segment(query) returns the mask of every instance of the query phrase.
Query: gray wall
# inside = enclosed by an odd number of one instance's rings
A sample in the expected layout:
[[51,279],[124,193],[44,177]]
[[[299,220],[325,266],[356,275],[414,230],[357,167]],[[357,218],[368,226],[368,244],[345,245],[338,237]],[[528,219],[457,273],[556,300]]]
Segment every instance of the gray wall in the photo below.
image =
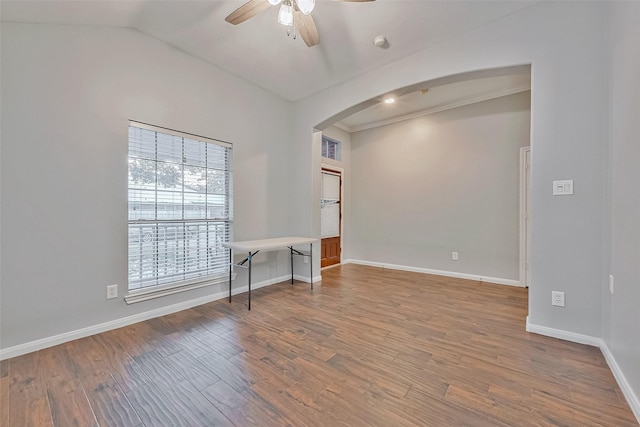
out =
[[[637,255],[640,251],[635,221],[638,217],[636,156],[638,116],[638,3],[615,2],[539,2],[524,10],[328,89],[296,103],[295,141],[311,141],[312,128],[354,105],[406,86],[467,72],[524,64],[532,64],[531,138],[532,158],[532,280],[529,292],[529,324],[575,336],[605,337],[622,369],[620,373],[634,394],[637,410],[640,393],[639,371]],[[313,202],[319,198],[320,187],[313,174],[317,166],[310,144],[295,144],[296,163],[291,165],[291,173],[298,177],[291,190],[296,202],[291,205],[293,224],[298,233],[319,233],[318,206]],[[576,193],[570,197],[553,197],[552,180],[574,179]],[[604,299],[610,265],[621,290]],[[551,307],[552,290],[565,291],[566,308]],[[609,196],[614,206],[609,228]],[[610,192],[609,175],[615,184]],[[614,146],[607,143],[610,135]],[[610,94],[610,80],[614,83]]]
[[[603,286],[603,337],[635,394],[640,399],[640,286],[640,264],[637,259],[640,252],[640,194],[639,190],[640,170],[638,163],[640,156],[640,57],[637,50],[640,45],[640,2],[614,4],[610,24],[611,79],[610,136],[612,155],[611,220],[610,229],[611,251],[609,272],[614,275],[614,295],[608,292],[607,286]],[[636,406],[636,413],[640,418],[640,406]]]
[[[234,143],[235,238],[242,239],[278,236],[288,232],[288,168],[291,139],[290,104],[234,76],[132,30],[110,28],[2,23],[1,224],[1,349],[107,322],[212,294],[222,289],[221,285],[127,306],[121,298],[106,301],[105,285],[118,284],[121,297],[125,293],[127,281],[127,134],[128,118],[223,140]],[[272,253],[256,258],[255,282],[287,274],[288,264],[284,253],[281,262],[264,262],[269,257],[279,256]],[[240,285],[247,283],[244,269],[237,278]]]
[[[352,134],[352,243],[348,256],[357,260],[394,264],[519,281],[519,148],[529,145],[530,123],[530,92],[528,91],[359,132]],[[452,261],[451,251],[459,252],[459,261]]]
[[[601,313],[604,205],[606,182],[606,118],[602,108],[608,103],[606,87],[607,77],[606,22],[607,2],[541,2],[466,34],[441,43],[321,92],[295,104],[296,123],[294,157],[298,160],[291,165],[291,175],[298,177],[292,184],[292,227],[300,234],[319,234],[319,183],[314,174],[320,168],[310,143],[314,127],[349,107],[402,87],[467,72],[532,63],[531,136],[532,160],[532,272],[529,305],[529,319],[532,324],[595,337],[601,335]],[[572,178],[575,182],[575,195],[571,197],[553,197],[552,180]],[[552,290],[565,291],[567,304],[564,308],[550,306]]]
[[[133,31],[87,27],[2,24],[0,176],[2,203],[0,210],[0,348],[5,348],[210,294],[214,289],[204,289],[131,306],[105,298],[105,284],[126,283],[126,125],[129,118],[231,141],[235,144],[236,238],[270,237],[285,233],[319,236],[320,155],[311,142],[314,126],[356,104],[404,86],[465,72],[532,63],[531,137],[533,170],[533,251],[529,314],[532,324],[605,339],[636,396],[640,393],[637,264],[640,242],[636,222],[640,208],[637,197],[638,74],[638,3],[542,2],[497,21],[367,73],[291,105],[250,84]],[[575,196],[559,198],[550,194],[553,179],[575,179]],[[286,273],[286,262],[258,266],[258,280]],[[550,290],[566,291],[567,307],[550,307]],[[616,277],[616,294],[608,296],[604,279],[610,270]]]

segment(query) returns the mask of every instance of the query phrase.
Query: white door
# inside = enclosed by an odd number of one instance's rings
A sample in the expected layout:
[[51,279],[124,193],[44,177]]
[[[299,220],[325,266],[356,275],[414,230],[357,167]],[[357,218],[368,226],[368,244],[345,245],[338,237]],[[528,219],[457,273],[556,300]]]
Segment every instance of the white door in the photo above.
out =
[[321,267],[325,267],[331,265],[339,264],[341,256],[341,172],[330,170],[322,168],[321,197]]

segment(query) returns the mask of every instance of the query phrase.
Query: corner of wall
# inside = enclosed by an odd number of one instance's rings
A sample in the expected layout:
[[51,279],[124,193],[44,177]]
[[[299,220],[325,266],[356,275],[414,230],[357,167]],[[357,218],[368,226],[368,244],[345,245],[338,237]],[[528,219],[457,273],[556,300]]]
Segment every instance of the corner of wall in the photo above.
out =
[[604,355],[605,359],[625,397],[634,415],[640,424],[640,399],[633,389],[609,348],[607,344],[603,339],[548,327],[532,324],[527,315],[526,324],[526,331],[533,333],[572,342],[598,347]]

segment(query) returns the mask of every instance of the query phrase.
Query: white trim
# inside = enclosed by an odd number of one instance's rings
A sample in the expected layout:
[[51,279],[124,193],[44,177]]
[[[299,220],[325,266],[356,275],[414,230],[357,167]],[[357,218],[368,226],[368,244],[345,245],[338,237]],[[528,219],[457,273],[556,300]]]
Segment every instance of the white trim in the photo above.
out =
[[[3,360],[47,348],[67,342],[119,328],[154,318],[174,313],[221,299],[228,298],[228,290],[222,290],[214,294],[155,309],[103,323],[56,335],[6,348],[0,350],[0,360]],[[291,275],[286,275],[252,284],[252,290],[278,283],[284,282],[290,279]],[[248,291],[248,285],[243,286],[232,289],[232,295],[240,294]],[[308,282],[308,278],[301,277],[297,280]],[[314,279],[314,283],[321,280],[321,275]]]
[[591,336],[563,330],[547,327],[530,323],[529,316],[527,316],[526,323],[526,331],[564,340],[577,343],[598,347],[601,347],[602,340],[599,338]]
[[[218,293],[163,307],[134,315],[65,333],[41,339],[0,350],[0,360],[8,359],[67,342],[126,326],[143,321],[184,310],[228,297],[228,293],[224,290]],[[633,390],[613,355],[604,341],[599,338],[557,329],[533,324],[529,320],[529,315],[526,319],[526,331],[564,340],[598,347],[600,348],[613,374],[636,418],[640,423],[640,400]],[[289,275],[263,281],[253,285],[252,290],[289,280]],[[346,260],[345,263],[380,266],[385,265],[355,260]],[[248,291],[248,286],[243,286],[232,290],[232,296]],[[307,282],[308,278],[294,275],[294,279]],[[322,276],[315,276],[314,282],[321,282]],[[386,265],[389,269],[393,265]],[[406,271],[417,271],[414,269]]]
[[337,122],[333,124],[333,126],[338,127],[337,128],[349,133],[352,133],[352,131],[350,127],[341,122]]
[[[310,283],[310,281],[308,277],[295,274],[293,275],[294,279],[300,281],[308,283]],[[322,282],[322,277],[323,276],[319,275],[313,277],[313,283],[315,284],[321,282]],[[290,280],[291,276],[285,276],[287,277],[283,280]],[[252,288],[253,290],[253,285]]]
[[483,276],[470,274],[431,269],[425,268],[383,263],[360,260],[352,259],[343,260],[343,264],[348,264],[350,263],[377,267],[398,270],[430,274],[478,281],[518,287],[524,287],[516,280]]
[[600,338],[548,327],[538,325],[530,323],[528,315],[526,321],[526,330],[529,332],[577,343],[598,347],[604,355],[605,359],[626,399],[634,415],[640,424],[640,399],[635,393],[606,343]]
[[613,374],[639,424],[640,422],[640,399],[634,392],[613,355],[604,341],[602,341],[600,348]]
[[526,248],[527,244],[527,222],[531,222],[527,218],[528,213],[527,210],[527,177],[530,177],[530,164],[527,164],[527,152],[530,153],[530,146],[520,148],[520,161],[519,206],[519,275],[520,283],[524,286],[531,286],[527,281],[527,273],[526,269],[532,267],[528,261]]
[[[340,237],[340,259],[341,263],[343,262],[344,246],[344,242],[343,242],[345,218],[344,211],[344,198],[345,176],[345,172],[344,168],[330,165],[325,163],[321,163],[321,173],[325,170],[330,172],[339,173],[340,179]],[[321,235],[320,240],[320,245],[322,244],[321,241],[323,238]]]
[[[147,289],[133,290],[123,297],[127,304],[131,304],[149,300],[174,294],[196,289],[221,283],[228,283],[228,274],[225,274],[216,278],[203,281],[200,279],[196,279],[196,281],[189,282],[178,285],[171,285],[171,286],[152,289]],[[237,273],[232,273],[232,280],[236,278]]]

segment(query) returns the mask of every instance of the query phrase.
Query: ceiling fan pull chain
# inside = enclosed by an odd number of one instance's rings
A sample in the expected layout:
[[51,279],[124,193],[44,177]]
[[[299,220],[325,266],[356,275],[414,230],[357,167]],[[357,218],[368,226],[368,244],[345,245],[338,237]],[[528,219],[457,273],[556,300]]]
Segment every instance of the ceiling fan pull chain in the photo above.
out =
[[293,35],[293,39],[296,40],[296,13],[295,13],[297,5],[296,0],[292,0],[292,23]]

